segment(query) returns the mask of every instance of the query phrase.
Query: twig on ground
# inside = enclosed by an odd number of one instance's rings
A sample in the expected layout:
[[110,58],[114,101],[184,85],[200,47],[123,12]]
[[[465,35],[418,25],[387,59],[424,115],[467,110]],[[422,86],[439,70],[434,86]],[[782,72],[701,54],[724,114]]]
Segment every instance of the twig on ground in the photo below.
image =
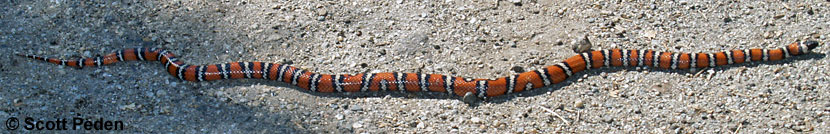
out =
[[556,113],[552,110],[542,106],[538,106],[541,108],[549,113],[550,113],[557,117],[564,122],[565,122],[566,125],[570,125],[570,122],[568,121],[564,118],[558,114]]

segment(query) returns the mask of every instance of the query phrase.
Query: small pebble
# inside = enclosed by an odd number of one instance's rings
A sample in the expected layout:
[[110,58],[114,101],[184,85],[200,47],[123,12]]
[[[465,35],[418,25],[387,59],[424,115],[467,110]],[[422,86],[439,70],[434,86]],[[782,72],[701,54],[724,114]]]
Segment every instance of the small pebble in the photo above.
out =
[[574,52],[580,53],[584,53],[590,51],[592,45],[588,37],[588,35],[586,35],[584,36],[578,40],[574,40],[572,43],[572,48]]
[[525,69],[519,66],[515,66],[510,69],[516,73],[521,73],[525,72]]
[[472,93],[473,92],[468,92],[463,96],[462,101],[468,104],[474,104],[479,101],[480,101],[480,98]]
[[680,5],[684,5],[688,4],[688,1],[686,0],[680,0],[679,3]]
[[128,105],[123,105],[119,108],[122,110],[134,110],[136,109],[136,105],[133,103]]
[[604,116],[602,120],[607,123],[612,123],[614,121],[613,117],[609,116]]
[[351,107],[350,105],[350,110],[355,111],[361,111],[364,109],[359,105],[352,105]]
[[319,10],[317,13],[318,16],[326,16],[327,14],[327,10]]
[[473,117],[469,120],[473,123],[477,123],[475,124],[482,123],[482,120],[478,117]]
[[648,38],[655,38],[657,34],[656,31],[652,30],[645,30],[642,32],[642,36]]
[[344,115],[340,114],[336,114],[338,115],[335,115],[335,118],[339,120],[340,120],[344,119]]
[[772,17],[775,19],[779,19],[784,17],[786,15],[782,14],[778,14],[778,15]]
[[581,100],[577,100],[574,104],[574,105],[576,108],[580,108],[580,109],[584,108],[584,102]]
[[765,39],[769,39],[773,37],[774,34],[771,32],[765,32],[763,35],[763,36]]
[[225,93],[222,91],[217,91],[213,94],[215,94],[215,96],[224,96]]
[[361,128],[364,126],[360,123],[355,123],[351,126],[354,128]]

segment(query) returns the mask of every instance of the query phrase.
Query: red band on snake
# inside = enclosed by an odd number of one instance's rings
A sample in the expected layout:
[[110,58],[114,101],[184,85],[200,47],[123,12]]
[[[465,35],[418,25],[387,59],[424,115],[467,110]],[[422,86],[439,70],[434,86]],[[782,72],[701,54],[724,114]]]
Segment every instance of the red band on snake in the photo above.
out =
[[274,63],[252,62],[232,62],[223,64],[203,65],[188,65],[176,58],[174,54],[162,49],[152,48],[142,48],[126,49],[105,55],[92,58],[82,58],[78,60],[66,60],[29,55],[17,54],[19,55],[60,65],[82,68],[111,64],[121,61],[160,61],[166,68],[168,73],[180,79],[190,81],[207,81],[223,79],[231,79],[250,78],[276,80],[315,92],[353,92],[376,91],[404,91],[417,92],[421,91],[444,92],[452,95],[463,96],[469,92],[480,97],[488,97],[497,96],[539,88],[562,82],[576,73],[581,71],[603,67],[633,67],[637,66],[667,69],[681,69],[702,68],[759,61],[775,61],[794,56],[803,55],[808,53],[820,44],[815,41],[796,42],[779,49],[757,49],[735,50],[713,53],[685,53],[661,52],[650,50],[623,50],[617,49],[593,51],[573,56],[559,63],[537,70],[525,72],[510,76],[493,79],[472,79],[436,74],[403,73],[389,72],[381,73],[341,74],[337,75],[314,73],[288,65]]

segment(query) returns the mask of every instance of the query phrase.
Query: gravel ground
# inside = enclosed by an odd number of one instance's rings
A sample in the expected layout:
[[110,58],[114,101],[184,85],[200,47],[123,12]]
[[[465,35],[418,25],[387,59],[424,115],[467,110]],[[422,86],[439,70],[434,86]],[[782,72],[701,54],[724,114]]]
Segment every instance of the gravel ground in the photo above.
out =
[[[366,93],[324,94],[312,93],[281,83],[262,80],[224,80],[198,83],[179,80],[166,74],[158,62],[127,62],[105,67],[75,69],[17,57],[13,52],[65,58],[87,57],[139,46],[164,48],[175,53],[190,64],[211,64],[235,61],[257,61],[285,63],[322,73],[399,72],[422,72],[481,78],[493,78],[516,74],[516,70],[530,70],[551,65],[575,54],[571,48],[574,41],[586,36],[591,40],[593,49],[615,48],[691,52],[712,52],[733,49],[779,47],[789,43],[810,39],[826,43],[830,24],[830,1],[703,1],[687,0],[656,2],[597,2],[573,0],[554,2],[542,0],[512,0],[368,1],[290,1],[236,0],[209,1],[173,0],[156,1],[124,0],[119,1],[1,0],[0,5],[0,86],[0,118],[12,117],[45,120],[72,118],[119,120],[126,123],[126,130],[109,132],[236,133],[587,133],[830,133],[830,84],[829,47],[824,43],[810,55],[780,62],[747,64],[690,71],[670,71],[646,68],[610,68],[581,73],[561,84],[534,91],[493,98],[470,105],[455,97],[432,93]],[[16,130],[10,132],[37,132],[26,130]]]

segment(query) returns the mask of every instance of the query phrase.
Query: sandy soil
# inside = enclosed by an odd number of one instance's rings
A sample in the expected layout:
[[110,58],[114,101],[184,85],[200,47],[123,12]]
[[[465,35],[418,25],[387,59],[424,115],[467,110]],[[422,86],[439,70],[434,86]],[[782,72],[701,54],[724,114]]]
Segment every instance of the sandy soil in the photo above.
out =
[[[229,0],[213,1],[169,0],[157,1],[123,0],[119,1],[1,0],[0,5],[0,107],[0,119],[29,117],[39,120],[70,118],[117,120],[127,123],[125,130],[109,132],[237,133],[586,133],[830,133],[830,72],[829,48],[825,43],[809,55],[779,62],[747,64],[690,71],[671,71],[647,68],[610,68],[581,73],[564,83],[538,90],[489,99],[471,106],[455,97],[432,93],[374,93],[324,94],[312,93],[281,83],[262,80],[224,80],[198,83],[182,81],[166,74],[158,62],[127,62],[105,67],[74,69],[18,57],[14,53],[34,54],[65,58],[88,57],[134,47],[158,47],[172,51],[191,64],[211,64],[235,61],[258,61],[290,64],[320,73],[401,72],[421,72],[480,78],[493,78],[516,74],[516,70],[529,70],[551,65],[577,53],[571,49],[572,41],[587,36],[595,49],[619,48],[687,52],[713,52],[734,49],[779,47],[785,44],[810,39],[826,43],[830,24],[830,1],[707,1],[685,0],[660,2],[616,1],[595,2],[591,1],[499,0],[377,1],[295,1]],[[0,132],[43,132],[17,129]]]

